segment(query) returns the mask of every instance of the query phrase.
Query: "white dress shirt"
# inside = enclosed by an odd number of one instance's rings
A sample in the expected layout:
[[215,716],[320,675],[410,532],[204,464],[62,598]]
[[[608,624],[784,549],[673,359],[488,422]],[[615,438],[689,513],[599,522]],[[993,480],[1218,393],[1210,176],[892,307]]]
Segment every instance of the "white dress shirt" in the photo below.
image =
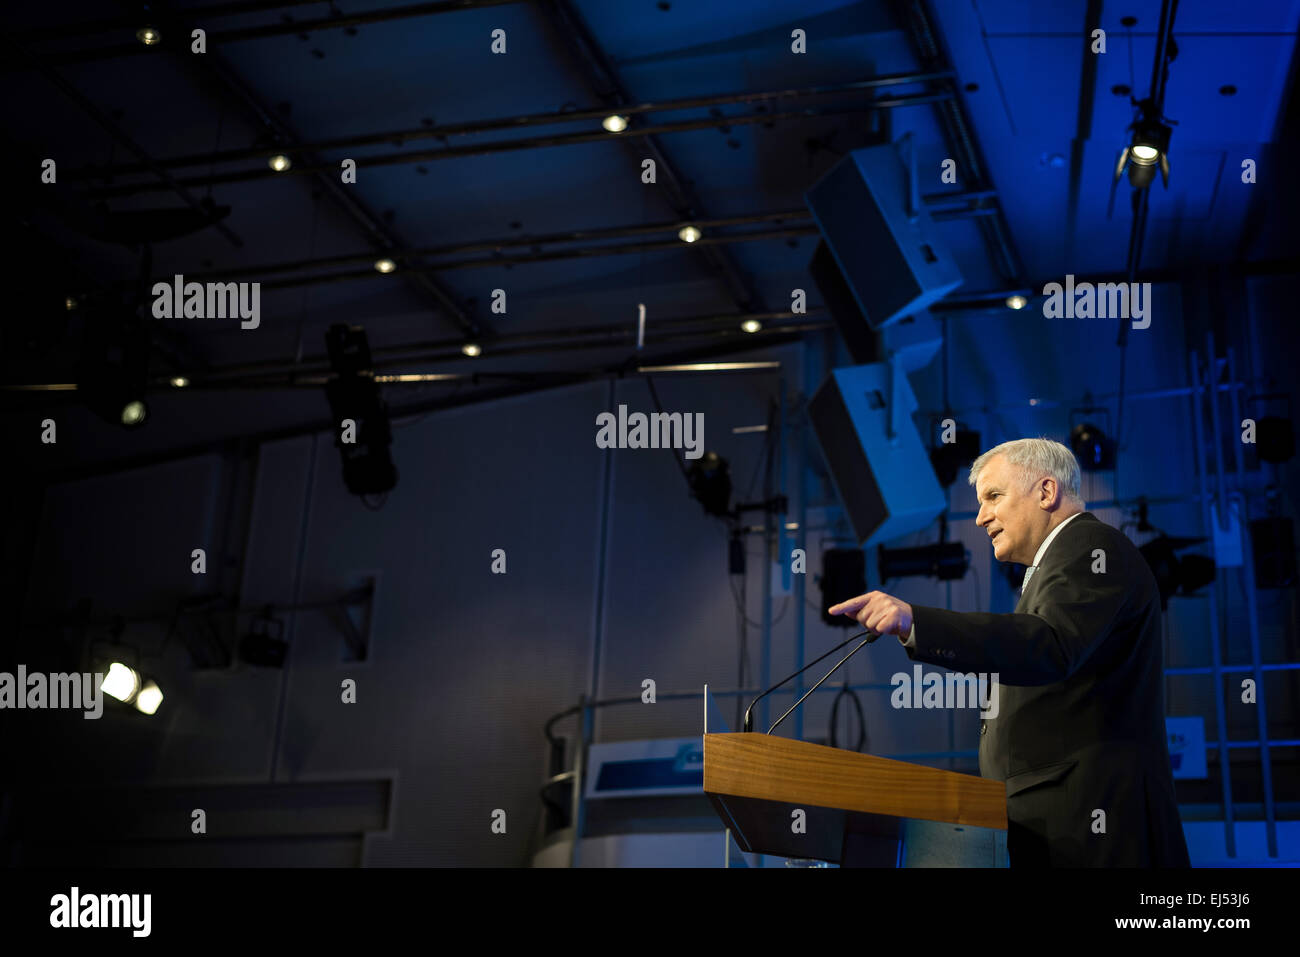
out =
[[[1039,547],[1034,557],[1032,565],[1027,568],[1021,587],[1021,592],[1026,587],[1034,571],[1040,564],[1049,546],[1060,531],[1071,521],[1084,512],[1080,511],[1070,516],[1058,524],[1048,535]],[[913,624],[907,639],[899,639],[901,644],[905,647],[914,647],[915,641],[915,624]]]

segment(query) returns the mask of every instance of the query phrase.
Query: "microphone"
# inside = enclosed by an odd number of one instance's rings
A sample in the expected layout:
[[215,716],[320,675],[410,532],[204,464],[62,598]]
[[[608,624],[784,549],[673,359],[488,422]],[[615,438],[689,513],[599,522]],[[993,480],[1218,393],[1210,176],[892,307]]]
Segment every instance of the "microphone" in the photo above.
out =
[[[851,636],[824,654],[798,670],[785,679],[765,691],[756,698],[754,700],[746,710],[743,723],[743,731],[747,733],[752,731],[752,708],[762,699],[789,681],[840,649],[855,639],[865,635],[869,636],[863,645],[873,642],[879,637],[879,634],[873,633],[868,630]],[[832,670],[826,677],[828,677],[845,661],[860,649],[862,645],[857,648],[852,652],[838,664]],[[809,693],[827,679],[824,677]],[[802,697],[799,702],[796,702],[795,707],[804,700]],[[791,712],[787,711],[783,718]]]
[[864,647],[879,638],[880,634],[869,634],[867,638],[842,659],[821,679],[811,688],[784,714],[774,723],[767,733],[772,734],[776,727],[822,684],[850,658]]

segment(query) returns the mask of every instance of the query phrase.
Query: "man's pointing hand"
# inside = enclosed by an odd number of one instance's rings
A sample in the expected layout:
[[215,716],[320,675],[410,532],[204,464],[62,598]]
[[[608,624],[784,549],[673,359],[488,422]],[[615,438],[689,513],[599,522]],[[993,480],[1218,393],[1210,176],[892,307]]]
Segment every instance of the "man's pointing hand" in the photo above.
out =
[[913,626],[912,607],[908,603],[879,591],[873,591],[832,606],[827,612],[832,615],[843,614],[853,617],[864,627],[878,634],[895,634],[901,639],[907,639]]

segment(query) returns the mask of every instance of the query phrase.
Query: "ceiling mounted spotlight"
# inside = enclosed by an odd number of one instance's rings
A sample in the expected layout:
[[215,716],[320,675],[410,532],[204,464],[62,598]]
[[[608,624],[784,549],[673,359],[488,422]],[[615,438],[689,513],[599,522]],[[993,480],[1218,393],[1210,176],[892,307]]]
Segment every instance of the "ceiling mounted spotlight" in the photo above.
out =
[[480,346],[474,343],[466,343],[461,350],[463,354],[469,357],[476,357],[480,355],[482,350]]
[[146,403],[139,399],[134,399],[125,403],[121,410],[120,419],[122,425],[128,428],[133,428],[142,425],[148,416],[148,409]]
[[729,473],[729,462],[710,450],[701,458],[692,463],[688,473],[688,479],[692,494],[703,506],[707,514],[722,517],[730,514],[730,503],[732,492],[732,485]]
[[1026,297],[1021,295],[1011,295],[1005,301],[1007,306],[1014,310],[1021,310],[1026,306],[1028,301]]
[[273,171],[280,172],[287,171],[292,165],[288,156],[284,154],[278,154],[268,159],[268,164]]
[[147,679],[135,698],[134,705],[137,710],[147,715],[152,715],[156,712],[164,697],[157,683],[151,679]]
[[156,681],[133,668],[118,661],[113,661],[109,665],[101,685],[102,692],[126,704],[134,706],[137,710],[150,716],[156,712],[164,697]]
[[756,333],[762,329],[762,325],[760,321],[755,319],[747,319],[742,322],[741,327],[742,331],[749,333]]
[[190,384],[188,378],[181,376],[175,376],[170,379],[170,384],[176,388],[185,388]]
[[143,44],[147,46],[154,46],[161,42],[161,33],[153,26],[146,25],[136,32],[137,39]]
[[623,131],[628,127],[629,119],[627,116],[619,115],[611,115],[604,118],[602,122],[602,127],[607,131],[613,133],[618,133]]
[[1114,179],[1117,183],[1127,166],[1130,184],[1137,189],[1147,188],[1154,181],[1156,169],[1160,171],[1164,187],[1168,189],[1169,173],[1168,148],[1172,130],[1169,124],[1175,122],[1165,120],[1154,102],[1149,99],[1134,103],[1139,111],[1139,117],[1127,128],[1133,131],[1132,140],[1122,153],[1115,172]]
[[386,404],[376,381],[367,337],[363,328],[339,323],[329,326],[326,337],[332,376],[324,385],[332,419],[336,425],[351,419],[351,427],[341,427],[334,440],[342,458],[344,482],[351,493],[358,496],[378,495],[393,490],[398,480],[397,472],[391,457],[392,430]]
[[140,676],[135,670],[120,662],[111,662],[102,682],[101,691],[123,702],[129,702],[135,697],[141,686]]
[[1073,426],[1070,435],[1070,444],[1082,470],[1087,472],[1114,469],[1115,449],[1114,441],[1091,422],[1083,422]]
[[381,273],[385,274],[393,272],[396,268],[396,264],[392,259],[384,258],[377,260],[374,264],[374,268]]
[[687,243],[692,243],[700,239],[702,235],[701,231],[696,227],[692,225],[688,225],[680,229],[678,235],[681,240]]
[[1179,557],[1175,552],[1188,547],[1204,543],[1206,538],[1186,537],[1171,537],[1157,530],[1159,535],[1139,548],[1157,582],[1162,609],[1167,608],[1168,599],[1176,594],[1193,595],[1201,588],[1214,582],[1217,577],[1217,565],[1211,557],[1195,554]]

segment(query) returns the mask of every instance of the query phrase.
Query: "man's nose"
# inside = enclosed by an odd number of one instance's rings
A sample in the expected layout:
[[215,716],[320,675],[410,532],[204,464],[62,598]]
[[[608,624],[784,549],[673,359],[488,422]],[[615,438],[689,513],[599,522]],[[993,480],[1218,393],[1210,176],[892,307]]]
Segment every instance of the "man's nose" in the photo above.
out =
[[978,527],[982,527],[990,523],[992,517],[990,512],[986,516],[987,509],[987,505],[982,505],[978,513],[976,522]]

